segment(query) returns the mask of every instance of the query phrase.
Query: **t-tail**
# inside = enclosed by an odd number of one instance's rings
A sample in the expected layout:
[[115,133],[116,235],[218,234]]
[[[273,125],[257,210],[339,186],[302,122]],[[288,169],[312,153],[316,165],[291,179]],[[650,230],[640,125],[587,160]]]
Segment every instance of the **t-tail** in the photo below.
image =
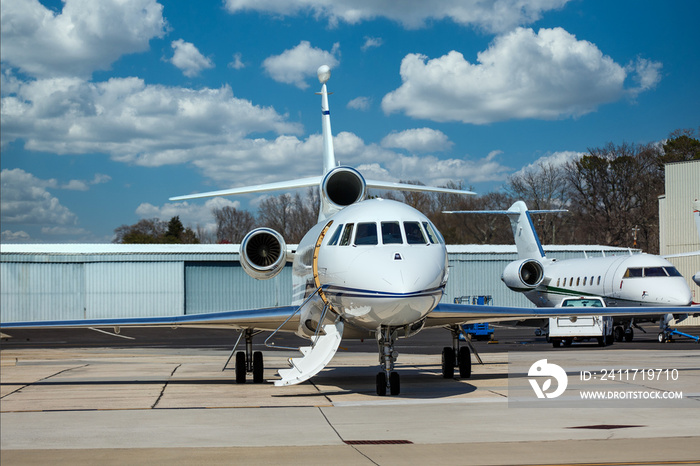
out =
[[531,214],[552,213],[566,212],[566,210],[528,210],[527,205],[522,201],[517,201],[507,210],[461,211],[446,211],[442,213],[485,214],[507,215],[510,221],[519,259],[508,264],[503,272],[502,279],[507,286],[513,290],[522,292],[529,291],[539,286],[544,277],[544,269],[543,264],[546,260],[546,256],[532,221]]

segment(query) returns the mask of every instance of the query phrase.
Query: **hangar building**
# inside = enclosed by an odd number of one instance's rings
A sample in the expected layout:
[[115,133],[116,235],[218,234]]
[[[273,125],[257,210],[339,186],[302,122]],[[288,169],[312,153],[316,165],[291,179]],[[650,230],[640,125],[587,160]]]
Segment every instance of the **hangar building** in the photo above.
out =
[[[168,316],[285,305],[291,303],[291,263],[274,279],[261,281],[248,277],[239,263],[239,245],[200,245],[44,244],[40,245],[2,245],[0,256],[0,303],[1,317],[3,322],[122,317]],[[534,307],[524,296],[508,289],[500,280],[501,273],[508,263],[518,258],[514,245],[448,245],[450,275],[444,301],[453,302],[455,298],[490,296],[494,305]],[[567,246],[545,246],[547,257],[561,259],[630,253],[629,249],[598,246]]]

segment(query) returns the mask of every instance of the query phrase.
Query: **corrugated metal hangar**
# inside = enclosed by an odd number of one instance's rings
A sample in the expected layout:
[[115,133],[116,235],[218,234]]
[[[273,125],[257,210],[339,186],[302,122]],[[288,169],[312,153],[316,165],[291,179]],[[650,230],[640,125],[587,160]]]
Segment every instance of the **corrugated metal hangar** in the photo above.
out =
[[[248,277],[239,263],[239,245],[178,245],[63,244],[59,245],[2,245],[0,256],[0,308],[3,322],[121,317],[167,316],[286,305],[291,302],[291,263],[274,279],[261,281]],[[499,279],[507,263],[517,259],[516,246],[471,245],[448,245],[450,275],[444,301],[449,302],[462,297],[491,296],[495,305],[534,307],[522,294],[509,290]],[[597,246],[545,246],[547,257],[561,259],[630,253],[627,249]]]

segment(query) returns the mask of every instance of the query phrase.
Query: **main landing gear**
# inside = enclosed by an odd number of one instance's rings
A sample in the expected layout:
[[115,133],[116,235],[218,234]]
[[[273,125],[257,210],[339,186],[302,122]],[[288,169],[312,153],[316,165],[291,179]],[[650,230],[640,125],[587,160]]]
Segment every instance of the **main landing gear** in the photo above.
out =
[[[455,366],[459,369],[460,378],[470,378],[471,374],[471,354],[469,346],[459,347],[459,335],[461,332],[460,326],[452,326],[450,329],[452,336],[453,347],[444,347],[442,351],[442,370],[443,378],[454,378]],[[469,344],[465,334],[465,341]]]
[[[248,373],[253,373],[253,383],[262,383],[264,370],[263,353],[259,351],[252,352],[252,337],[263,332],[250,329],[245,329],[239,337],[224,368],[225,369],[235,352],[235,379],[238,384],[246,383]],[[245,336],[245,351],[235,351],[242,336]]]
[[389,327],[382,327],[377,334],[377,340],[379,356],[379,364],[383,370],[376,375],[376,385],[377,395],[384,396],[387,394],[387,388],[392,396],[400,395],[400,378],[398,373],[393,371],[395,362],[399,354],[394,349],[394,344],[397,334],[396,330]]

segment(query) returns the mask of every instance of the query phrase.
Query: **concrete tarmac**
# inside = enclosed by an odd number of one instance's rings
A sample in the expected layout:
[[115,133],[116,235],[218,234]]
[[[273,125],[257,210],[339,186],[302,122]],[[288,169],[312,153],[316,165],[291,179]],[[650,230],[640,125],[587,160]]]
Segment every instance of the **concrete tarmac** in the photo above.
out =
[[[590,351],[586,348],[546,353],[568,371],[572,386],[580,367],[595,354],[600,366],[612,369],[627,358],[640,366],[677,369],[671,389],[684,392],[682,405],[638,402],[632,409],[614,401],[602,406],[580,402],[556,409],[543,403],[541,408],[522,407],[512,399],[513,383],[527,381],[527,373],[508,373],[513,352],[492,352],[481,355],[484,365],[474,364],[472,378],[442,378],[439,356],[432,354],[402,354],[396,366],[401,375],[401,395],[380,397],[374,392],[378,358],[374,353],[339,352],[324,371],[304,384],[279,388],[269,383],[236,385],[232,368],[221,371],[229,352],[211,348],[101,348],[3,349],[0,353],[0,458],[2,465],[27,464],[330,464],[367,465],[420,464],[700,464],[700,350],[686,344],[681,351],[643,350]],[[273,380],[292,352],[265,351],[266,378]],[[657,380],[627,380],[612,381],[613,387],[627,390],[670,389]]]

